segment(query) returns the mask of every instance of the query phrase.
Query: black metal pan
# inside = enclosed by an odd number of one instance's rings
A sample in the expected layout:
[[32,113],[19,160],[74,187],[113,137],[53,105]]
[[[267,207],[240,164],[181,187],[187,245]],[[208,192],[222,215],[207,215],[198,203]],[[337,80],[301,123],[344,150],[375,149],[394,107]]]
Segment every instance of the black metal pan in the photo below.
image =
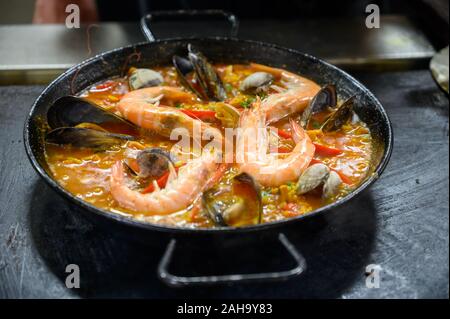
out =
[[[241,40],[231,37],[187,38],[176,38],[160,40],[155,39],[147,24],[155,15],[143,17],[142,22],[144,33],[150,41],[119,48],[100,54],[69,69],[50,84],[35,101],[25,122],[24,137],[26,151],[33,166],[41,177],[55,190],[69,201],[74,211],[79,212],[95,223],[107,228],[112,233],[163,245],[170,241],[158,269],[158,275],[166,283],[173,286],[179,286],[193,284],[210,284],[228,282],[283,279],[301,274],[306,266],[305,260],[283,233],[289,227],[294,227],[309,217],[325,214],[349,201],[377,180],[387,165],[393,146],[393,134],[389,118],[381,104],[371,92],[350,75],[336,67],[310,55],[264,42]],[[289,219],[242,228],[191,229],[146,223],[97,208],[79,199],[67,191],[54,180],[45,160],[42,122],[50,105],[59,97],[77,93],[95,83],[120,74],[130,66],[148,67],[170,64],[173,55],[183,55],[189,43],[195,44],[212,62],[233,63],[254,62],[284,68],[312,79],[320,85],[334,83],[338,90],[338,94],[342,100],[356,94],[355,112],[370,128],[373,137],[375,150],[372,162],[373,171],[359,187],[342,199],[308,214]],[[276,236],[295,261],[295,266],[289,270],[267,273],[185,277],[169,274],[168,268],[177,240],[190,241],[208,241],[213,240],[238,242],[256,240],[260,241]],[[195,17],[199,15],[215,17],[225,17],[232,25],[232,36],[237,32],[237,20],[233,15],[218,11],[205,12],[178,12],[167,15]],[[167,14],[160,14],[156,17],[166,17]]]

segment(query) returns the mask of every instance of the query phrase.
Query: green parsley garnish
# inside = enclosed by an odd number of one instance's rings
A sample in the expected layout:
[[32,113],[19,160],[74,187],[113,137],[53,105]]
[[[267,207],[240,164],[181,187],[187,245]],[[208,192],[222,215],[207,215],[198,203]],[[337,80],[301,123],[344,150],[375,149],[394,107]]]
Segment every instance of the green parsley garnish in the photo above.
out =
[[239,104],[244,108],[250,108],[252,104],[255,100],[255,97],[249,97],[247,98],[242,102]]
[[318,121],[312,121],[311,126],[312,124],[313,129],[318,129],[322,126],[321,125]]
[[229,93],[231,93],[233,89],[233,87],[230,83],[226,83],[224,84],[225,90]]

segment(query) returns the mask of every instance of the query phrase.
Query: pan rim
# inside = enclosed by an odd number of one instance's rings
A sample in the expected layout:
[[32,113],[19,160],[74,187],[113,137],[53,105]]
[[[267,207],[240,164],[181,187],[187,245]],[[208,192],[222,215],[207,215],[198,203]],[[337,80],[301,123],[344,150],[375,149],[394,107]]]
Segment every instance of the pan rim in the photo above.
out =
[[[393,131],[391,122],[387,113],[383,106],[371,91],[352,76],[343,70],[323,60],[309,54],[275,44],[259,41],[226,37],[174,37],[176,38],[161,39],[151,42],[141,42],[117,48],[100,53],[73,66],[54,79],[39,95],[34,102],[26,118],[23,133],[26,153],[33,167],[41,178],[62,196],[74,204],[89,212],[108,219],[113,222],[146,230],[151,230],[163,233],[184,234],[193,235],[227,233],[244,233],[260,231],[291,225],[306,218],[311,218],[331,210],[346,203],[364,191],[377,180],[385,169],[391,156],[393,147]],[[374,107],[378,109],[387,127],[386,139],[384,151],[379,163],[373,173],[353,191],[337,201],[319,208],[306,214],[281,220],[243,227],[230,227],[196,228],[158,224],[140,221],[133,217],[122,215],[99,208],[76,197],[66,190],[53,179],[38,162],[30,143],[30,124],[40,100],[60,81],[77,70],[92,63],[105,56],[129,49],[136,49],[143,46],[154,45],[163,45],[164,43],[185,42],[190,40],[201,41],[236,42],[262,46],[275,49],[306,58],[323,65],[328,69],[332,69],[352,82],[362,92],[374,102]]]

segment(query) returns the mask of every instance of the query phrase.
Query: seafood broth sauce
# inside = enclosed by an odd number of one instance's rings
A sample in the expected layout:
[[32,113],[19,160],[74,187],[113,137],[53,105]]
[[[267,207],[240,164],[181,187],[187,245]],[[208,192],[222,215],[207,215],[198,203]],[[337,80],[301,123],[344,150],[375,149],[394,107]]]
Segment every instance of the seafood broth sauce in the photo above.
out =
[[[295,128],[306,133],[309,143],[314,145],[312,156],[305,161],[306,153],[297,156],[306,162],[298,176],[287,175],[287,181],[277,185],[262,183],[247,170],[242,170],[237,162],[213,170],[221,172],[207,188],[202,188],[195,201],[174,212],[153,214],[135,209],[113,196],[111,189],[112,167],[118,162],[124,163],[124,184],[130,192],[150,195],[166,186],[171,171],[181,172],[188,163],[175,159],[164,161],[164,156],[150,152],[141,158],[151,159],[150,171],[156,170],[156,174],[143,176],[138,154],[144,150],[155,149],[170,151],[176,142],[161,134],[145,128],[138,128],[132,132],[127,128],[109,123],[91,124],[83,123],[77,126],[104,132],[132,135],[133,139],[125,140],[104,149],[76,146],[71,143],[46,143],[46,159],[53,177],[64,188],[81,199],[97,207],[148,222],[188,227],[241,226],[278,220],[302,215],[343,197],[357,187],[371,172],[372,139],[369,129],[354,113],[341,115],[342,121],[330,119],[344,112],[337,105],[342,105],[345,101],[333,101],[333,89],[321,90],[315,83],[283,70],[255,64],[239,64],[227,65],[217,64],[212,67],[224,91],[226,99],[221,101],[204,98],[209,88],[202,87],[201,78],[192,71],[183,73],[175,66],[160,67],[149,70],[131,68],[127,76],[108,79],[90,87],[78,95],[108,111],[123,117],[119,107],[121,100],[134,89],[136,93],[147,82],[152,82],[150,87],[160,86],[177,88],[189,95],[166,94],[162,91],[149,102],[156,108],[168,106],[223,132],[228,123],[236,122],[231,113],[235,112],[242,122],[243,114],[250,118],[256,107],[266,112],[267,126],[276,130],[268,129],[268,140],[277,139],[277,156],[281,159],[293,156],[300,133],[296,135]],[[313,99],[316,94],[318,101],[321,93],[329,105],[306,111],[307,106],[318,102]],[[290,98],[295,96],[298,106],[290,112],[280,99]],[[230,113],[218,111],[225,102]],[[188,183],[207,183],[196,178]],[[176,202],[180,197],[175,194],[171,200]],[[305,84],[311,88],[305,91]],[[311,113],[306,119],[305,112]],[[292,175],[294,170],[285,172]],[[274,170],[273,174],[283,175]]]

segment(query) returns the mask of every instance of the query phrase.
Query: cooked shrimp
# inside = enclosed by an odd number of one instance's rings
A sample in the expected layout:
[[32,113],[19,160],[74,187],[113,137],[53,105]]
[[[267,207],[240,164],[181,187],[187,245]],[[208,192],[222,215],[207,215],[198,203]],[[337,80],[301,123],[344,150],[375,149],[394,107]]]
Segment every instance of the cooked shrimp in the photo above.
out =
[[181,128],[187,129],[191,137],[194,136],[194,128],[199,128],[202,133],[208,130],[209,134],[213,136],[218,141],[223,136],[219,130],[200,120],[192,118],[173,106],[177,103],[193,102],[197,99],[193,94],[185,92],[178,88],[165,86],[151,87],[128,92],[119,102],[117,108],[123,117],[140,127],[154,131],[169,138],[174,129]]
[[163,189],[156,188],[154,192],[146,194],[141,193],[136,190],[132,190],[127,184],[122,161],[116,162],[112,168],[112,173],[110,179],[111,194],[121,207],[147,215],[167,215],[185,209],[195,202],[210,183],[210,179],[216,181],[218,177],[217,174],[219,166],[216,153],[210,152],[204,152],[201,156],[189,162],[184,166],[179,169],[178,174],[172,169],[169,176],[167,184]]
[[121,100],[128,99],[144,100],[151,104],[159,102],[164,105],[169,106],[174,106],[178,103],[190,103],[194,102],[198,100],[194,94],[186,92],[181,89],[176,87],[166,86],[155,86],[153,87],[145,88],[131,91],[126,94]]
[[303,111],[306,107],[311,99],[316,95],[320,88],[317,84],[310,80],[282,69],[273,68],[257,64],[251,64],[252,67],[258,70],[272,74],[276,78],[281,81],[285,88],[275,87],[274,88],[281,92],[269,95],[262,103],[261,106],[266,114],[266,119],[267,123],[275,122],[291,114]]
[[[240,171],[248,173],[260,183],[265,186],[276,186],[297,180],[301,174],[308,166],[314,155],[315,148],[309,137],[303,129],[296,123],[291,121],[293,136],[296,145],[292,151],[286,157],[282,158],[276,153],[267,153],[268,146],[269,142],[266,127],[266,117],[260,105],[260,100],[255,102],[252,110],[246,110],[241,117],[241,136],[239,136],[237,143],[237,150],[244,153],[236,155],[240,156]],[[258,131],[255,135],[255,127]]]

